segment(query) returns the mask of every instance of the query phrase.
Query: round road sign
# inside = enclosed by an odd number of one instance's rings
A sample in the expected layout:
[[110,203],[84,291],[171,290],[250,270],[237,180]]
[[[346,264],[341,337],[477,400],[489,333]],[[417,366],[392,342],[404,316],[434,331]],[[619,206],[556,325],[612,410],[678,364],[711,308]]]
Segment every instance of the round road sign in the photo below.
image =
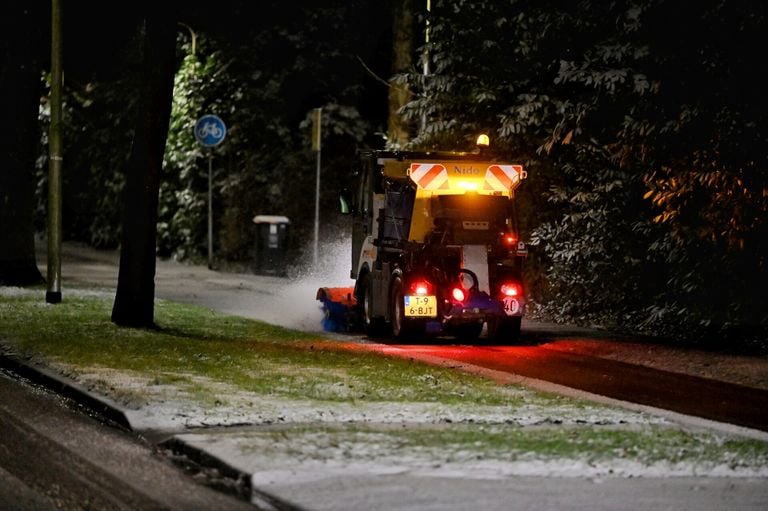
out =
[[217,115],[209,114],[201,117],[197,122],[195,126],[195,136],[199,143],[206,147],[213,147],[218,145],[224,140],[226,133],[226,125]]

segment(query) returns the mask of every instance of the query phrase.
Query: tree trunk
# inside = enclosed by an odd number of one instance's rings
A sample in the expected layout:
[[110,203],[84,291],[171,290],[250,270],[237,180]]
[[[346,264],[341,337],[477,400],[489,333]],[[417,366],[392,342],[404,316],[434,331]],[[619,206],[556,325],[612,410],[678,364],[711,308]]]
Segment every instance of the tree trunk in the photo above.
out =
[[0,26],[0,98],[4,120],[0,125],[0,218],[0,285],[30,285],[44,282],[36,263],[34,231],[34,174],[36,151],[40,138],[38,117],[41,93],[41,56],[44,49],[45,3],[40,1],[15,0],[9,5],[4,6]]
[[[403,73],[410,72],[413,64],[413,31],[414,19],[413,0],[397,0],[394,5],[392,74],[397,75]],[[399,111],[411,98],[411,93],[405,85],[398,84],[394,80],[390,80],[389,97],[388,132],[388,145],[394,148],[402,148],[410,139],[409,125],[404,120]]]
[[154,282],[156,266],[156,239],[160,177],[170,118],[174,77],[176,69],[175,54],[176,28],[171,9],[163,2],[158,2],[149,7],[145,23],[144,46],[144,73],[135,134],[127,169],[123,226],[117,291],[112,313],[112,322],[122,326],[150,328],[154,326]]

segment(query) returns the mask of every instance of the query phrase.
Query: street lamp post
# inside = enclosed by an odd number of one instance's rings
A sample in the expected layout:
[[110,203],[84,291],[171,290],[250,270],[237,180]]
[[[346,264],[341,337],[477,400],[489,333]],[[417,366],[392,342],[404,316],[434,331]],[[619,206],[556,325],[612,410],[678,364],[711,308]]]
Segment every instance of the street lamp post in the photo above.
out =
[[62,102],[62,86],[61,9],[60,0],[52,0],[52,14],[51,95],[50,103],[51,119],[49,130],[49,163],[48,208],[47,224],[48,230],[47,279],[46,303],[60,303],[62,299],[61,288],[62,187],[62,168],[63,164],[61,134]]
[[[426,5],[425,39],[423,54],[423,75],[425,78],[425,88],[426,86],[426,78],[429,74],[430,69],[429,64],[429,55],[430,33],[431,0],[427,0]],[[422,113],[420,123],[420,135],[423,135],[426,129],[426,121],[427,123],[426,113]]]
[[315,108],[313,114],[313,125],[312,144],[313,148],[316,152],[316,179],[315,202],[314,232],[313,255],[313,266],[317,266],[318,262],[319,244],[319,214],[320,192],[321,151],[321,128],[322,108]]

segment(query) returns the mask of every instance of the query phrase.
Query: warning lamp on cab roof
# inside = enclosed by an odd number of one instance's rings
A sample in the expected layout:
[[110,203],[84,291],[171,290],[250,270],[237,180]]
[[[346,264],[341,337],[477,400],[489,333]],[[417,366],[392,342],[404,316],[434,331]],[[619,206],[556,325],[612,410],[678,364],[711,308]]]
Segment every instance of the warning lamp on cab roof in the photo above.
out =
[[488,135],[484,134],[481,134],[477,137],[476,144],[479,148],[485,148],[489,147],[489,139]]

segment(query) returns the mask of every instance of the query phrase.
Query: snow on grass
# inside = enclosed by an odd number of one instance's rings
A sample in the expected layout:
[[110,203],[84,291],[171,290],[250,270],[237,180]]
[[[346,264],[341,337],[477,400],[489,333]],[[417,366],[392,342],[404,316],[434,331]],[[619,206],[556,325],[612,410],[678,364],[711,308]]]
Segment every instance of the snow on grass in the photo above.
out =
[[697,477],[768,477],[768,443],[705,430],[685,431],[665,418],[651,414],[574,400],[536,399],[536,394],[521,388],[509,391],[529,396],[523,403],[487,405],[404,402],[346,402],[292,399],[257,394],[193,375],[172,375],[154,379],[139,375],[93,368],[77,370],[76,379],[87,387],[122,403],[134,430],[162,431],[252,473],[257,488],[280,480],[288,472],[293,482],[353,473],[382,474],[390,473],[483,479],[521,476],[570,477]]
[[[18,297],[25,298],[30,298],[39,297],[42,304],[54,306],[45,302],[45,297],[46,291],[41,288],[10,287],[0,286],[0,296],[14,298]],[[114,290],[110,290],[97,288],[73,288],[71,289],[66,289],[63,294],[67,297],[88,298],[107,298],[111,299],[114,298]]]
[[362,400],[336,401],[317,399],[293,399],[255,393],[196,375],[172,374],[155,376],[97,367],[83,368],[57,364],[61,372],[73,378],[85,388],[108,397],[124,408],[134,428],[177,431],[198,427],[316,423],[441,424],[503,424],[519,426],[548,425],[632,425],[669,424],[665,418],[576,400],[543,398],[538,394],[516,386],[501,390],[509,396],[509,404],[487,405],[467,403],[449,404],[441,403],[373,401]]
[[[551,398],[517,385],[500,388],[505,397],[488,405],[469,402],[439,403],[435,402],[354,400],[343,386],[319,389],[327,399],[303,399],[258,393],[196,375],[179,373],[146,374],[100,367],[67,366],[52,360],[50,365],[93,392],[119,402],[135,430],[162,430],[250,472],[257,487],[290,477],[292,483],[331,475],[404,473],[417,475],[470,478],[493,478],[523,476],[592,477],[602,476],[641,477],[695,476],[768,478],[768,443],[704,430],[683,432],[678,424],[653,414],[566,398]],[[44,307],[42,289],[0,288],[2,296],[39,296]],[[111,292],[95,290],[70,290],[68,296],[111,297]]]
[[[715,445],[720,439],[706,435],[697,437],[689,454],[673,460],[659,459],[651,453],[655,445],[638,446],[636,454],[630,456],[612,452],[594,454],[587,445],[574,452],[563,453],[517,449],[513,443],[489,449],[476,444],[420,443],[411,438],[414,429],[429,432],[414,425],[404,425],[401,429],[383,429],[365,432],[341,429],[321,431],[288,427],[261,431],[256,430],[209,433],[199,432],[177,435],[179,439],[229,462],[251,475],[255,487],[264,487],[289,480],[294,484],[349,474],[384,474],[407,473],[414,476],[455,477],[465,479],[498,479],[521,476],[560,477],[760,477],[768,477],[765,450],[745,454],[723,448],[717,449]],[[659,428],[653,434],[664,437],[665,429]],[[441,439],[441,430],[433,428],[432,434]],[[600,438],[603,433],[595,432],[593,436]]]

